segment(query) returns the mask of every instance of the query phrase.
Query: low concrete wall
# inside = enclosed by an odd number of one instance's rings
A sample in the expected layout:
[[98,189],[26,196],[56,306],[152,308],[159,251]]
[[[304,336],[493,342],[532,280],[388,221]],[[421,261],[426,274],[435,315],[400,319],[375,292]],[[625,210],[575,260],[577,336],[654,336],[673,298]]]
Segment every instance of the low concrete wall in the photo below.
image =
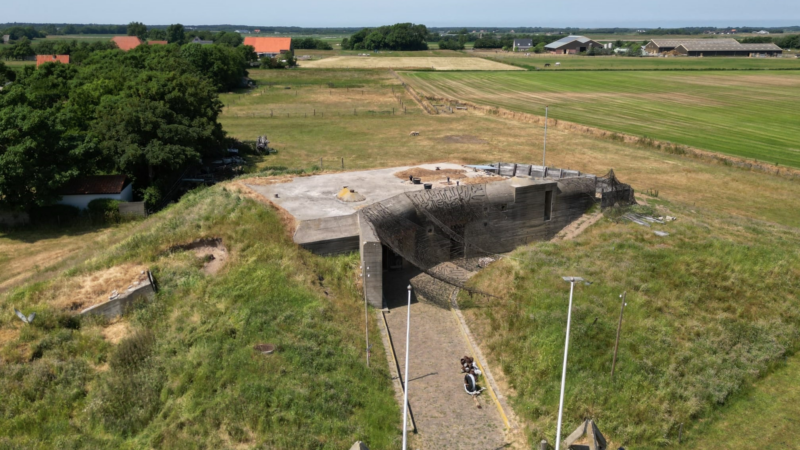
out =
[[129,216],[146,217],[146,213],[145,206],[144,202],[126,202],[124,203],[120,203],[118,207],[121,216]]
[[383,250],[381,242],[375,233],[371,225],[362,214],[358,214],[360,234],[360,249],[362,281],[364,294],[368,303],[376,308],[383,308]]
[[104,303],[94,305],[81,311],[81,315],[93,314],[100,315],[110,318],[122,315],[129,311],[137,300],[151,300],[154,296],[156,292],[151,273],[148,271],[148,279],[141,282],[122,293],[117,297]]

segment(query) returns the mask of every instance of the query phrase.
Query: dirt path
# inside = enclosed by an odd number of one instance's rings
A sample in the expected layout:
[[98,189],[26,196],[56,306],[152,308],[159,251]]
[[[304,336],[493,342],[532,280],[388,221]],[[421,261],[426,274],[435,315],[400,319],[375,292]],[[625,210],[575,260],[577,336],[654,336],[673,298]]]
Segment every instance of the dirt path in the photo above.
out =
[[[411,441],[413,449],[468,449],[473,450],[502,448],[506,444],[503,420],[490,396],[485,392],[479,399],[482,408],[478,409],[471,397],[466,394],[463,387],[463,376],[459,371],[459,358],[470,352],[453,311],[424,302],[414,302],[411,306],[411,321],[409,381],[409,400],[418,429],[418,435]],[[405,342],[407,307],[403,304],[390,309],[386,316],[401,371],[405,364]]]

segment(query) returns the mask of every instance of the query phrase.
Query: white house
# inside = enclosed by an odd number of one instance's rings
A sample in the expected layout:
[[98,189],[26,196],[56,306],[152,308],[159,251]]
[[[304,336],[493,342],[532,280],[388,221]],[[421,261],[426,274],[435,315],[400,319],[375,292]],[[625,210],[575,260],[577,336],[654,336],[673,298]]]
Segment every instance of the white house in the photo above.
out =
[[88,205],[92,200],[104,198],[129,202],[132,200],[132,184],[125,175],[96,175],[73,180],[61,189],[62,200],[58,203],[76,207],[81,210],[87,209]]

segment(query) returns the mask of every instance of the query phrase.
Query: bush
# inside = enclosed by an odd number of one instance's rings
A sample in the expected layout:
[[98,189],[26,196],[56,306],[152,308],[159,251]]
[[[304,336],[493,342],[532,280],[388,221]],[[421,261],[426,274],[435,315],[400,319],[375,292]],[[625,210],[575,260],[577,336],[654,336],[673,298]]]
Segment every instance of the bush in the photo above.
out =
[[119,205],[122,201],[106,198],[101,198],[90,201],[87,208],[90,216],[93,221],[99,221],[113,223],[119,222],[120,218],[119,209]]

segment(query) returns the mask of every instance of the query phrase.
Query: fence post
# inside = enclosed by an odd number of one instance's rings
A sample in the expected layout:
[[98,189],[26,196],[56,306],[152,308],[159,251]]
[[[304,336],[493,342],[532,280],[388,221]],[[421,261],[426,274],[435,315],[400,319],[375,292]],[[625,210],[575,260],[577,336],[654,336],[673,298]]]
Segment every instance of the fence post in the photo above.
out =
[[313,111],[313,115],[315,116],[315,108]]
[[320,158],[320,170],[324,169],[323,168],[323,160],[324,159]]
[[620,336],[622,323],[625,304],[626,294],[626,290],[622,295],[622,303],[618,325],[612,363],[611,374],[611,378],[613,378],[617,356],[618,347]]
[[341,168],[344,169],[344,159],[342,156],[341,161]]

